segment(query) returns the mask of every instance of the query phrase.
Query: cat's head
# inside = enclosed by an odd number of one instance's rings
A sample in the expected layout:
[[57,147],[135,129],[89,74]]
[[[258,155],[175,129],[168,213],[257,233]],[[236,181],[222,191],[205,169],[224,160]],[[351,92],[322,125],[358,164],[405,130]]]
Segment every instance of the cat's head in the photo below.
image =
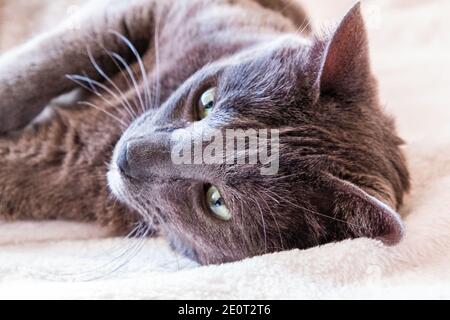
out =
[[[381,240],[387,244],[395,244],[401,239],[403,231],[402,222],[395,211],[402,201],[403,194],[408,188],[408,174],[392,122],[381,111],[377,96],[376,84],[370,70],[367,37],[360,8],[357,4],[329,37],[304,39],[296,35],[290,35],[204,67],[183,84],[157,110],[146,113],[132,124],[117,145],[109,177],[111,188],[118,198],[144,215],[153,217],[159,222],[161,230],[178,250],[205,264],[232,261],[264,253],[294,248],[304,248],[348,238],[367,237]],[[174,157],[192,150],[203,151],[209,146],[202,137],[221,132],[226,141],[226,129],[255,130],[259,135],[267,129],[274,130],[266,139],[272,163],[243,164],[197,161],[178,163]],[[250,138],[242,145],[249,147]],[[270,167],[274,170],[267,172],[262,169]]]

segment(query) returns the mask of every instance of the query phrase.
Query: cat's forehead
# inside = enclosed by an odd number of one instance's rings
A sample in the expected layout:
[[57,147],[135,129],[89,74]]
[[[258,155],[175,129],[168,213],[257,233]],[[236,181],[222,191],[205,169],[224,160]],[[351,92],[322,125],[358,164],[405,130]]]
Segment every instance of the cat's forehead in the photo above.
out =
[[248,97],[257,96],[261,94],[268,96],[275,94],[275,90],[279,90],[288,89],[292,83],[302,76],[303,64],[308,63],[309,56],[308,56],[311,45],[310,40],[294,35],[288,35],[271,42],[254,47],[234,57],[225,65],[219,78],[219,88],[222,94],[239,95],[243,94]]
[[243,53],[240,57],[235,58],[222,69],[217,79],[217,93],[218,105],[217,109],[218,117],[227,116],[229,125],[246,123],[253,121],[259,121],[262,126],[266,122],[272,124],[280,123],[277,119],[287,120],[286,113],[294,104],[301,95],[308,95],[301,92],[302,84],[308,82],[308,75],[303,72],[303,64],[307,63],[310,45],[309,40],[295,36],[289,35],[271,43],[260,46]]
[[306,49],[310,47],[312,43],[310,39],[300,36],[296,34],[287,34],[275,37],[273,40],[264,42],[253,46],[237,54],[230,60],[231,64],[239,65],[251,62],[258,58],[265,57],[275,56],[279,55],[282,50],[290,50],[301,51],[302,49]]

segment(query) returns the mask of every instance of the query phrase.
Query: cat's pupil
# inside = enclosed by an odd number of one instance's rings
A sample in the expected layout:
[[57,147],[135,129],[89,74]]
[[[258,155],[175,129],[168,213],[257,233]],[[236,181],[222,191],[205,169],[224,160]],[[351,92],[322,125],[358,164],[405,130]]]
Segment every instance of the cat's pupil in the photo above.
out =
[[208,110],[213,108],[214,107],[214,103],[215,102],[211,101],[207,104],[206,103],[205,109],[207,109]]
[[215,207],[221,207],[223,204],[222,198],[220,198],[215,202],[214,206],[215,204]]
[[212,88],[203,93],[203,94],[200,99],[199,104],[200,115],[200,119],[204,119],[205,118],[214,110],[215,106],[215,94],[216,88]]
[[229,209],[228,209],[224,200],[220,192],[217,187],[213,186],[211,186],[208,190],[206,195],[208,203],[209,208],[212,214],[217,218],[224,221],[229,221],[231,218],[231,213]]

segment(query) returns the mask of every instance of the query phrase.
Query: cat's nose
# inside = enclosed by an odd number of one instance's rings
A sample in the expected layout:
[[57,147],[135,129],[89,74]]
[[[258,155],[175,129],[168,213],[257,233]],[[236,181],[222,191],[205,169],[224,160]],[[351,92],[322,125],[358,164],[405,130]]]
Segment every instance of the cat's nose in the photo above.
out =
[[131,172],[128,160],[128,145],[125,145],[120,151],[117,160],[117,165],[121,173],[128,176],[131,176]]
[[117,165],[121,173],[126,176],[138,180],[147,179],[157,176],[162,178],[171,174],[172,165],[170,147],[170,140],[168,135],[164,134],[154,134],[149,136],[131,140],[124,144],[119,152],[117,159]]

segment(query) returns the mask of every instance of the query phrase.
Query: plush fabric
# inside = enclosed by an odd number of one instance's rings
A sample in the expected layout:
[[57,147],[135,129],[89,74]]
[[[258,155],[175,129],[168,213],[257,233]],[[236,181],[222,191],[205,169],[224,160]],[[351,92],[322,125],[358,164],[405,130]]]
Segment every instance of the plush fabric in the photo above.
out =
[[[363,2],[369,29],[374,69],[379,78],[382,101],[388,111],[396,118],[400,134],[407,142],[405,148],[412,174],[413,188],[402,211],[406,225],[406,237],[397,247],[385,247],[376,241],[361,239],[332,244],[303,251],[297,250],[264,256],[221,266],[199,267],[187,260],[174,254],[162,239],[152,239],[141,243],[137,240],[107,239],[104,231],[93,226],[58,222],[38,223],[1,223],[0,228],[0,298],[45,298],[142,299],[189,298],[286,299],[423,298],[450,298],[450,96],[449,92],[450,58],[450,21],[446,15],[450,10],[450,2],[445,0],[378,0]],[[31,19],[21,7],[30,1],[0,0],[0,50],[12,46],[11,34],[29,36],[29,31],[20,31],[21,19]],[[317,26],[324,27],[337,20],[350,6],[353,1],[305,0],[306,6]],[[41,0],[38,7],[44,12],[64,12],[72,0],[57,1]],[[2,18],[6,11],[24,13],[16,20]],[[35,25],[49,26],[48,21],[34,21]],[[134,259],[129,258],[141,247]],[[46,20],[54,15],[43,14]],[[24,38],[16,36],[15,42]]]

